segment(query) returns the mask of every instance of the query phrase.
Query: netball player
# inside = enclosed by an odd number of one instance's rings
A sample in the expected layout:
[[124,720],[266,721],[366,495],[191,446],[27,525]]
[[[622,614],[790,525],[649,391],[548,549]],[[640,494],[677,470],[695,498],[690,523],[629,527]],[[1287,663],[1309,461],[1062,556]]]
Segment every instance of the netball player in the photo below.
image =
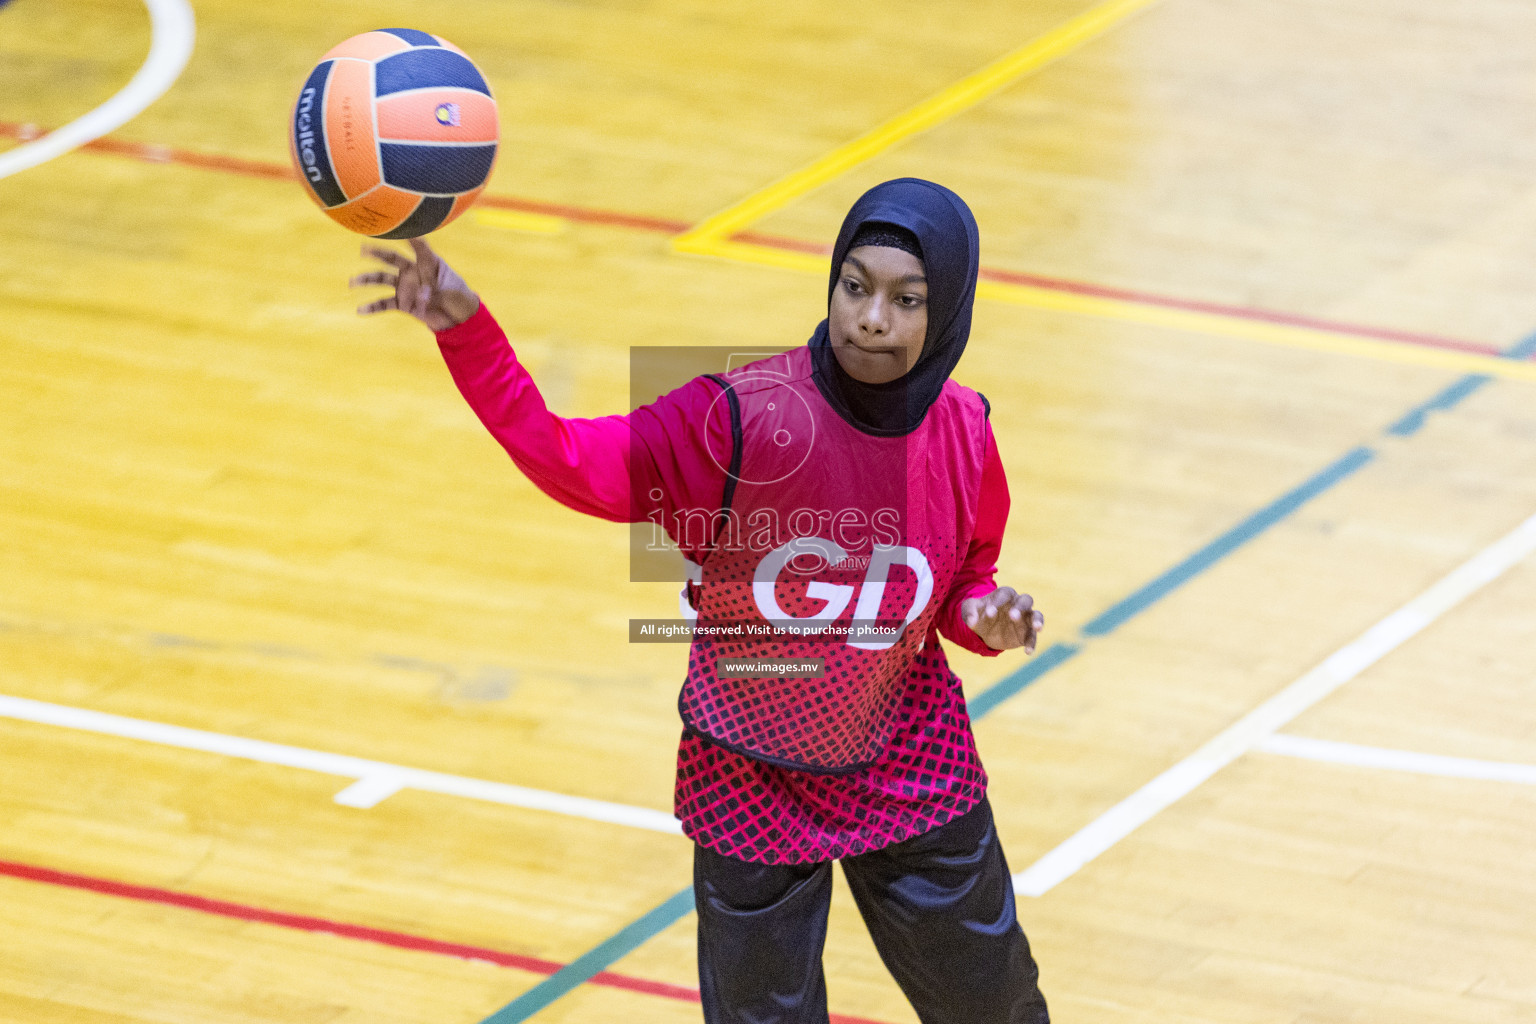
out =
[[[827,315],[806,345],[721,375],[703,375],[626,416],[579,419],[553,416],[488,309],[425,242],[413,239],[414,259],[383,249],[364,249],[391,268],[358,275],[352,284],[392,286],[394,295],[360,307],[363,315],[399,308],[432,328],[455,383],[481,420],[535,485],[570,508],[615,521],[663,523],[697,570],[685,592],[699,619],[679,703],[683,724],[674,807],[694,845],[700,987],[709,1024],[827,1024],[822,961],[833,861],[839,861],[877,949],[924,1024],[1045,1024],[1049,1019],[997,836],[960,682],[947,665],[939,636],[984,656],[1019,647],[1031,653],[1044,620],[1029,596],[993,582],[1009,501],[984,397],[948,379],[968,340],[978,268],[978,232],[969,208],[951,190],[915,178],[875,186],[851,208],[833,247]],[[746,678],[726,668],[740,658],[811,658],[818,671]],[[681,526],[699,508],[716,514],[707,537]],[[708,628],[734,622],[757,631],[710,634]]]

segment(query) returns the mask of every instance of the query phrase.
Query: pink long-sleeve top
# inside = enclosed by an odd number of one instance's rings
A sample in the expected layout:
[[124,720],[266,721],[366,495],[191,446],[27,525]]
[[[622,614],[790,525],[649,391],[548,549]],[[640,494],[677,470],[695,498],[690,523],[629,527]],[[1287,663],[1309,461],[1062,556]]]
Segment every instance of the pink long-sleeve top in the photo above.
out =
[[[998,655],[961,620],[960,602],[991,592],[1009,506],[1006,480],[989,424],[977,522],[964,561],[907,676],[902,719],[879,761],[845,776],[814,774],[774,766],[725,750],[685,730],[679,747],[674,806],[685,832],[702,845],[732,857],[762,863],[808,863],[858,855],[924,833],[970,810],[986,792],[986,774],[979,760],[959,679],[948,667],[938,635],[984,656]],[[552,414],[497,323],[483,304],[468,321],[437,334],[438,345],[462,396],[523,473],[545,493],[572,509],[615,522],[642,522],[659,511],[669,523],[676,509],[720,506],[731,441],[729,418],[717,384],[701,376],[631,413],[587,419]]]

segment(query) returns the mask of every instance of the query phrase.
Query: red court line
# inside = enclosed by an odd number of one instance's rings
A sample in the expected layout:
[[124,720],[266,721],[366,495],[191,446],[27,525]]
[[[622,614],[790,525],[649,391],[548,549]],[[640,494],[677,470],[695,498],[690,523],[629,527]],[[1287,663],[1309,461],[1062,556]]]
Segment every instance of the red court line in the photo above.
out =
[[820,256],[830,257],[833,247],[830,245],[753,231],[742,231],[732,236],[729,240],[784,250],[800,252]]
[[[1416,332],[1365,326],[1318,318],[1204,301],[1182,299],[1138,291],[1000,269],[983,267],[978,273],[981,278],[1000,282],[1150,305],[1307,328],[1418,345],[1493,355],[1504,354],[1497,346]],[[750,231],[734,235],[732,240],[769,247],[830,257],[832,246],[803,240]]]
[[[83,145],[80,149],[129,157],[147,162],[173,164],[276,180],[296,179],[297,175],[289,164],[251,160],[149,144],[126,142],[108,138],[99,138]],[[482,196],[477,205],[557,216],[573,221],[671,234],[681,233],[692,226],[688,222],[616,211],[574,206],[514,197]],[[25,142],[39,137],[47,132],[36,125],[0,122],[0,136]]]
[[1305,316],[1196,300],[1181,299],[1142,292],[999,269],[981,268],[980,277],[991,280],[1077,294],[1123,300],[1136,303],[1273,323],[1424,346],[1451,349],[1489,355],[1502,355],[1502,350],[1493,345],[1415,332],[1358,325]]
[[[241,920],[377,943],[396,948],[485,962],[548,976],[568,965],[559,962],[309,916],[286,913],[154,887],[142,886],[19,863],[0,860],[0,875],[19,879],[196,911]],[[701,1001],[697,989],[605,971],[589,980],[593,984],[693,1003]],[[869,1019],[832,1014],[831,1024],[883,1024]]]
[[[1359,325],[1300,315],[1168,296],[1000,269],[982,267],[979,276],[994,281],[1155,306],[1305,328],[1407,344],[1498,356],[1503,352],[1496,345],[1415,332]],[[153,162],[175,164],[269,179],[294,179],[296,175],[288,164],[251,160],[153,145],[102,138],[86,144],[81,148]],[[677,235],[693,226],[680,220],[505,196],[484,196],[477,202],[487,207],[551,215],[572,221]],[[830,255],[830,245],[747,230],[733,236],[733,240],[778,249],[818,255]],[[46,131],[34,125],[0,122],[0,136],[26,141],[39,137]]]

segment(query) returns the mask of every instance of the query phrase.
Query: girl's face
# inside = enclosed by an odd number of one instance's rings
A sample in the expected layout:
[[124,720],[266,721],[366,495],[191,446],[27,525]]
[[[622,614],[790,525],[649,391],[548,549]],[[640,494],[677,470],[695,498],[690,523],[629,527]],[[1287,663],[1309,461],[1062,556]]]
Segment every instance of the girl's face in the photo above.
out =
[[829,339],[835,356],[844,371],[857,380],[872,384],[886,383],[904,375],[914,366],[922,352],[927,331],[927,285],[921,260],[904,250],[883,246],[860,246],[848,252],[829,307]]

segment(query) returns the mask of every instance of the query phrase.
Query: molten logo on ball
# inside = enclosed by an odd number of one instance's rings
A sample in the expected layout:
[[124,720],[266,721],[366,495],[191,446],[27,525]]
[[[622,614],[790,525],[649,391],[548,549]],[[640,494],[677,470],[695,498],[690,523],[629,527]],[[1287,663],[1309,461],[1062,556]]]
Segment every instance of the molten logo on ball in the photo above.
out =
[[306,175],[313,181],[320,182],[323,176],[316,164],[312,110],[315,93],[315,88],[305,88],[301,94],[296,125],[297,131],[297,142]]

